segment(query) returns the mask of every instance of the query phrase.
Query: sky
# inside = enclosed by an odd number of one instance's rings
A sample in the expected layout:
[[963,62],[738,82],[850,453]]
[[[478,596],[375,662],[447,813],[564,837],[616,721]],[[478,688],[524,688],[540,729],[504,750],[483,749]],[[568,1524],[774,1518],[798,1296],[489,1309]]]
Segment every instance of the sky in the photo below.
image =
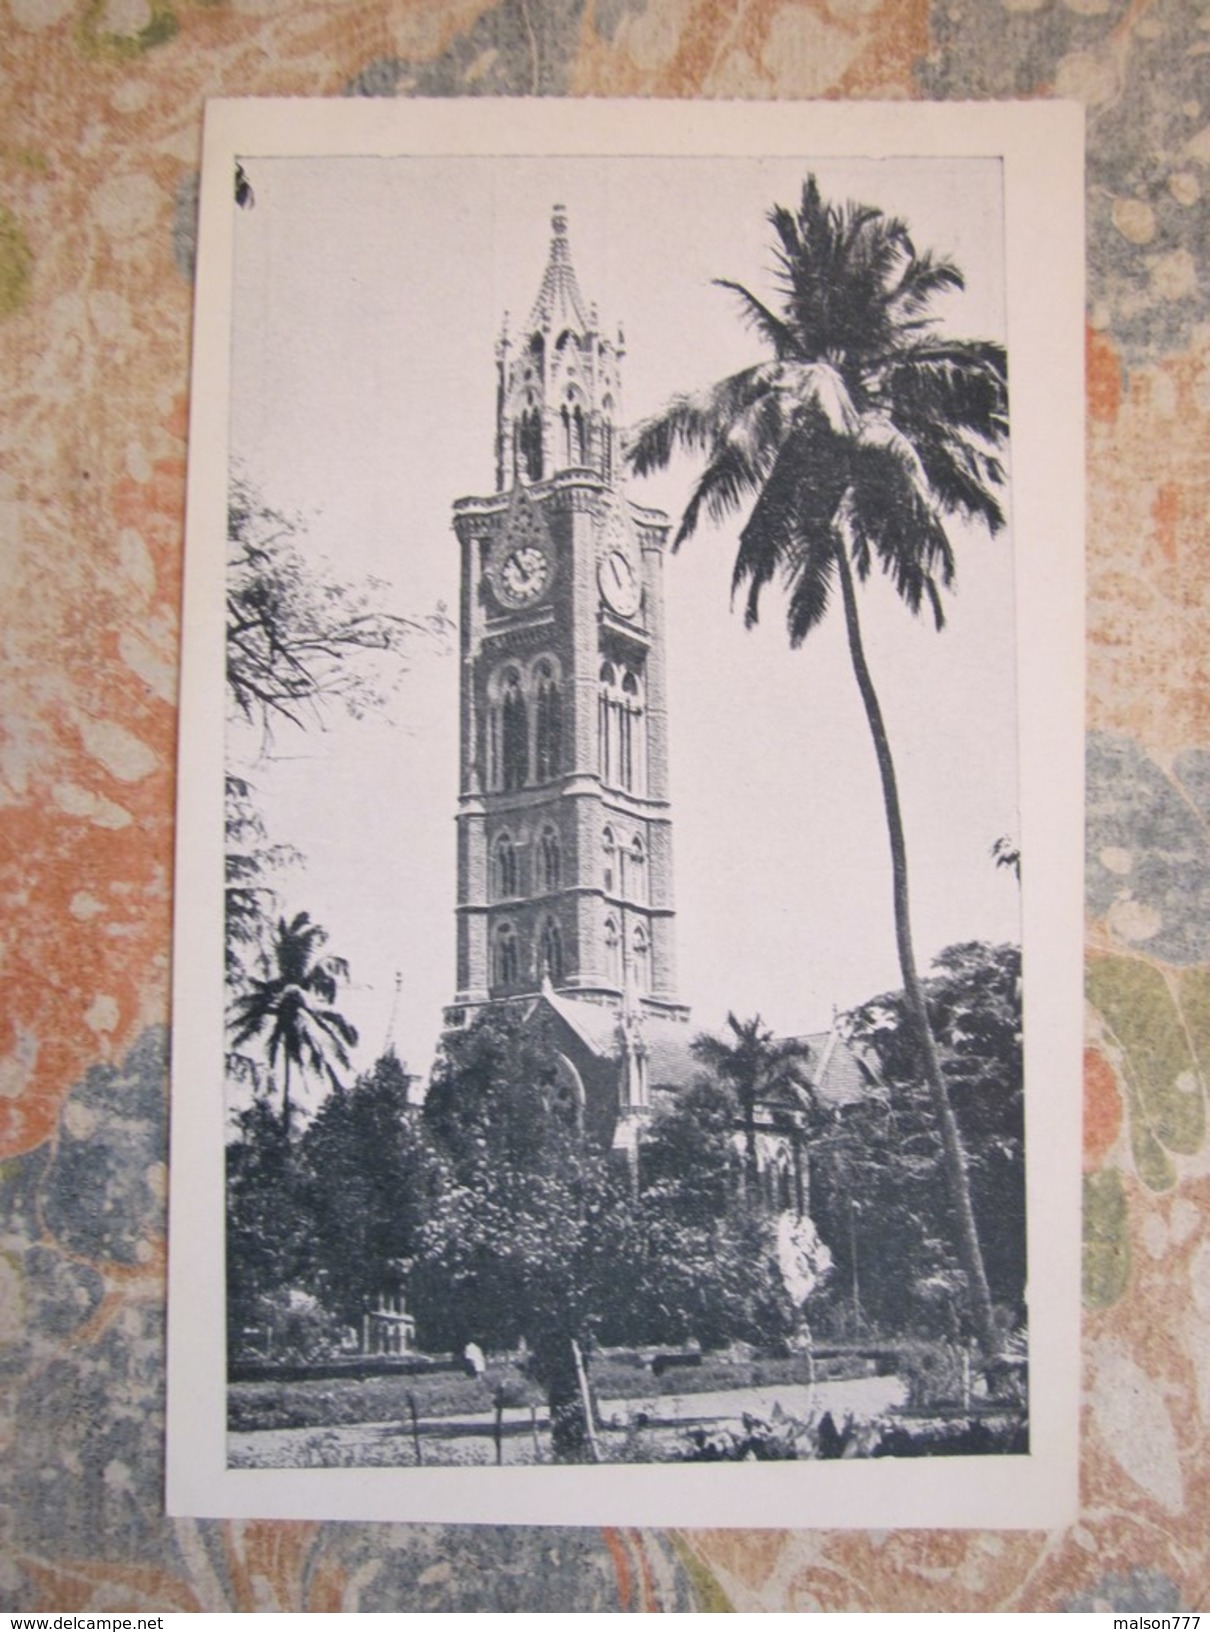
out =
[[[547,260],[552,206],[565,205],[579,286],[609,332],[624,327],[623,418],[633,425],[669,399],[753,362],[761,353],[720,276],[772,296],[769,207],[795,203],[810,170],[828,197],[876,205],[907,220],[916,244],[953,257],[968,285],[937,305],[947,333],[1006,340],[1001,172],[994,159],[821,160],[797,159],[244,158],[257,202],[236,219],[230,454],[270,504],[300,517],[299,545],[336,578],[382,580],[382,604],[414,616],[458,603],[458,551],[449,519],[455,499],[494,491],[495,344],[506,309],[515,334],[529,313]],[[783,1035],[826,1028],[836,1012],[897,985],[888,848],[876,765],[836,609],[799,652],[790,652],[776,595],[749,632],[728,597],[739,520],[700,530],[667,564],[670,741],[680,994],[702,1029],[757,1012]],[[258,734],[232,729],[227,753],[253,780],[273,840],[298,847],[307,863],[282,878],[282,908],[309,911],[352,967],[345,1010],[362,1035],[356,1063],[368,1066],[390,1036],[412,1070],[427,1072],[454,981],[457,657],[455,637],[444,651],[418,650],[387,710],[355,722],[332,713],[323,731],[279,731],[267,755]],[[866,643],[900,774],[919,962],[957,940],[1019,940],[1018,888],[989,855],[996,838],[1018,833],[1012,526],[992,541],[980,530],[955,529],[959,571],[943,634],[906,611],[883,582],[871,579],[862,600]],[[678,518],[696,468],[680,460],[665,474],[629,485],[632,498]]]

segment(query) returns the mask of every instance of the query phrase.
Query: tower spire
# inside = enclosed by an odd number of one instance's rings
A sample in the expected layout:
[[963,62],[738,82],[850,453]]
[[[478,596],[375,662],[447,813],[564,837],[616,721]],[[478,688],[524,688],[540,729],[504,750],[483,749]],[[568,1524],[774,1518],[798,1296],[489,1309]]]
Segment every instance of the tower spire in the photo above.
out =
[[552,236],[547,264],[540,289],[530,315],[529,330],[536,333],[542,331],[561,333],[564,329],[572,328],[582,335],[589,332],[591,326],[588,312],[582,297],[570,253],[567,213],[562,204],[556,204],[552,210],[551,227]]
[[382,1055],[397,1052],[396,1039],[396,1029],[398,1018],[403,978],[401,970],[397,969],[395,974],[393,999],[382,1047]]
[[572,261],[566,208],[556,203],[551,214],[551,237],[544,273],[525,328],[513,338],[505,325],[497,345],[497,407],[496,474],[498,492],[508,491],[516,484],[530,486],[565,471],[590,470],[612,488],[621,483],[619,431],[621,404],[619,350],[601,331],[596,309],[584,300]]

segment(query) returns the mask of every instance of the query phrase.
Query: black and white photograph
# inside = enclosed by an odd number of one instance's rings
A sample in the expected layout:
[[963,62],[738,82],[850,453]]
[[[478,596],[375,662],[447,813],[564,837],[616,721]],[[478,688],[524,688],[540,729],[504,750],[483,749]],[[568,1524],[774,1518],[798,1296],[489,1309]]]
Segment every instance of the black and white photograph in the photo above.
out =
[[[1079,606],[1079,416],[1052,439],[1071,498],[1033,461],[1049,440],[1038,402],[1079,403],[1078,342],[1064,341],[1050,386],[1036,377],[1044,317],[1019,319],[1020,191],[994,141],[892,140],[802,138],[631,149],[415,139],[398,141],[257,143],[238,119],[208,151],[202,228],[224,210],[210,309],[202,277],[193,417],[183,784],[200,795],[177,862],[207,927],[177,921],[178,973],[204,965],[198,1021],[177,1035],[176,1111],[205,1134],[206,1157],[173,1211],[174,1416],[190,1415],[180,1380],[207,1355],[209,1405],[175,1442],[204,1431],[221,1486],[251,1475],[241,1512],[327,1512],[325,1473],[407,1473],[407,1498],[381,1515],[423,1516],[426,1491],[489,1491],[471,1519],[574,1469],[586,1515],[598,1480],[617,1513],[645,1479],[722,1524],[730,1488],[823,1492],[853,1470],[906,1521],[974,1478],[1014,1491],[1008,1469],[1068,1468],[1052,1402],[1069,1329],[1049,1300],[1078,1259],[1064,1139],[1078,1129],[1078,901],[1050,888],[1056,847],[1078,842],[1079,764],[1043,767],[1038,735],[1079,746],[1079,627],[1047,631],[1038,606]],[[1078,218],[1054,233],[1079,274]],[[1037,558],[1061,587],[1042,593],[1027,580]],[[170,1446],[170,1481],[197,1482]]]

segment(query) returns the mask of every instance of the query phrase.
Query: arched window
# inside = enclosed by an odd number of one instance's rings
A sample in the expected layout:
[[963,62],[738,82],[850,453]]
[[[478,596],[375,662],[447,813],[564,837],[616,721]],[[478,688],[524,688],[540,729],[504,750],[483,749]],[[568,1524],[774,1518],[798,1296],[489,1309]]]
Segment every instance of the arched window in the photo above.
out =
[[786,1213],[795,1211],[795,1201],[793,1177],[787,1160],[783,1152],[778,1164],[777,1201],[778,1211]]
[[627,669],[623,677],[622,685],[623,699],[620,710],[620,753],[619,780],[622,787],[633,791],[635,784],[635,723],[639,713],[638,698],[638,685],[633,673]]
[[545,893],[553,893],[559,890],[561,881],[561,856],[559,839],[557,833],[553,827],[548,826],[543,828],[539,841],[538,851],[541,889]]
[[607,662],[601,665],[599,677],[599,773],[603,782],[611,786],[614,781],[613,769],[616,756],[614,740],[615,719],[613,705],[613,695],[615,684],[615,672],[612,664]]
[[511,924],[503,923],[496,928],[493,949],[493,984],[497,986],[515,985],[518,979],[519,965],[518,944],[515,930]]
[[559,1055],[553,1080],[550,1084],[549,1104],[554,1114],[569,1126],[578,1128],[582,1122],[585,1095],[582,1083],[576,1070],[564,1056]]
[[614,890],[616,855],[616,842],[612,827],[606,826],[603,832],[602,841],[602,846],[604,854],[603,885],[606,894],[612,894]]
[[518,472],[531,482],[541,481],[543,473],[542,426],[540,411],[530,396],[527,400],[527,405],[519,417],[517,435]]
[[554,669],[549,660],[542,659],[535,669],[536,696],[535,771],[538,782],[549,781],[559,774],[561,767],[561,701],[559,688]]
[[559,984],[563,975],[563,954],[561,933],[557,922],[552,918],[547,918],[544,923],[540,941],[540,952],[542,968],[553,984]]
[[604,933],[607,979],[612,986],[620,988],[622,984],[621,953],[621,941],[617,921],[611,916],[605,920]]
[[650,991],[650,948],[647,934],[642,925],[635,925],[631,942],[633,978],[635,990],[644,994]]
[[514,791],[524,787],[528,779],[528,722],[526,705],[521,689],[519,672],[512,668],[505,677],[502,705],[501,746],[502,772],[502,784],[505,791]]
[[517,854],[511,837],[507,834],[501,834],[497,840],[495,848],[495,859],[494,880],[496,899],[512,898],[518,894],[518,879]]
[[619,674],[609,662],[601,667],[599,697],[600,773],[605,784],[638,794],[645,792],[645,749],[644,714],[641,683],[635,671],[625,667]]
[[586,461],[586,422],[582,407],[575,399],[573,393],[569,391],[561,410],[564,446],[564,458],[568,467],[582,467]]
[[637,833],[630,847],[629,858],[629,887],[628,894],[631,900],[646,905],[647,893],[646,856],[641,837]]

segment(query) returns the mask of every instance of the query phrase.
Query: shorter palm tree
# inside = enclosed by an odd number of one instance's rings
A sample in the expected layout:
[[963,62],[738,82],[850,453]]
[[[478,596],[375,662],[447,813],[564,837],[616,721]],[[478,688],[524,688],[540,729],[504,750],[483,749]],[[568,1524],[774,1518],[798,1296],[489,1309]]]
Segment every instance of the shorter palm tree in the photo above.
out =
[[814,1109],[814,1092],[807,1070],[810,1058],[809,1046],[794,1038],[776,1039],[759,1015],[741,1022],[733,1012],[728,1012],[727,1024],[734,1041],[703,1032],[691,1043],[692,1053],[734,1091],[740,1109],[745,1149],[744,1167],[746,1188],[750,1199],[758,1195],[758,1170],[756,1116],[758,1104],[787,1093],[803,1103],[804,1109]]
[[236,998],[231,1011],[231,1045],[236,1049],[255,1037],[262,1037],[270,1069],[281,1059],[284,1067],[282,1101],[282,1126],[289,1132],[291,1069],[326,1077],[337,1090],[343,1086],[338,1070],[350,1067],[349,1050],[359,1039],[355,1028],[333,1007],[340,987],[349,980],[348,963],[341,957],[319,954],[328,934],[305,913],[298,913],[290,923],[279,919],[270,951],[270,974],[251,981],[248,989]]

